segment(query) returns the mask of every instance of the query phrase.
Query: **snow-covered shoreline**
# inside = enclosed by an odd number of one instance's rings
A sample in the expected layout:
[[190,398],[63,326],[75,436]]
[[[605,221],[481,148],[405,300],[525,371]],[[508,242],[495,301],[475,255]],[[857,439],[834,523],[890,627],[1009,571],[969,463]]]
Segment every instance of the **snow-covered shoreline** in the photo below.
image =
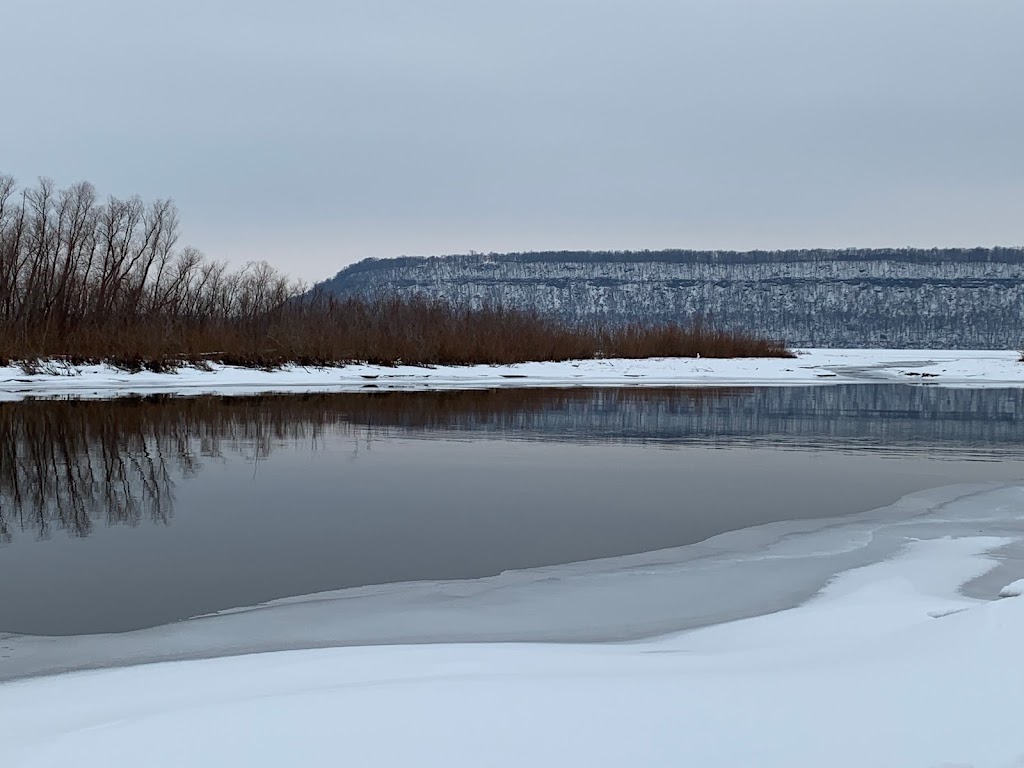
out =
[[129,372],[106,365],[68,366],[60,364],[42,364],[40,373],[27,374],[18,366],[0,367],[0,401],[53,396],[100,398],[146,394],[199,395],[203,394],[246,395],[275,392],[301,393],[370,390],[448,390],[502,387],[556,387],[607,386],[652,387],[795,386],[855,383],[901,383],[961,387],[1024,387],[1024,368],[1018,351],[964,350],[811,349],[798,351],[796,358],[745,358],[731,359],[691,358],[613,359],[519,364],[504,366],[381,366],[358,364],[329,368],[290,366],[271,371],[212,364],[207,371],[188,366],[171,373]]
[[[517,618],[539,609],[545,621],[590,594],[594,616],[614,623],[626,597],[658,594],[681,607],[695,596],[685,585],[701,569],[756,590],[760,578],[793,562],[805,569],[821,558],[845,563],[817,594],[796,607],[650,640],[612,644],[465,642],[294,650],[133,666],[21,680],[0,684],[0,729],[6,766],[75,766],[138,765],[310,765],[567,766],[796,766],[933,768],[940,765],[1009,768],[1024,760],[1024,665],[1017,663],[1024,610],[1014,558],[999,554],[1022,540],[1024,485],[950,487],[909,496],[895,506],[831,524],[751,529],[692,546],[689,560],[673,550],[615,562],[542,569],[531,580],[433,585],[438,598],[462,606],[434,618],[470,617],[487,606]],[[335,612],[341,625],[356,618],[345,605],[352,600],[363,620],[379,621],[389,607],[365,593],[319,595],[169,626],[164,642],[188,645],[183,627],[201,627],[263,615],[264,627],[288,632]],[[389,606],[407,629],[429,619],[430,605],[412,596]],[[991,601],[964,597],[963,585],[993,577]],[[15,638],[0,637],[0,658],[20,652]],[[738,567],[745,561],[767,571],[751,572]],[[843,555],[871,550],[867,560]]]

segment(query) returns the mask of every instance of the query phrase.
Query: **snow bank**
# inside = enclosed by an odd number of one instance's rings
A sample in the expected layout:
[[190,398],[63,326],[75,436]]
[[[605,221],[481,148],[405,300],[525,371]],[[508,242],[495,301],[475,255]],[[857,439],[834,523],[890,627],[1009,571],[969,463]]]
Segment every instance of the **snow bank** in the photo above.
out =
[[0,684],[0,736],[5,767],[144,765],[148,766],[477,766],[662,766],[820,768],[983,766],[1010,768],[1024,762],[1024,665],[1015,662],[1024,628],[1024,600],[981,602],[962,598],[956,588],[994,567],[990,552],[1008,539],[975,535],[910,541],[896,557],[840,574],[819,596],[802,607],[654,641],[613,645],[499,644],[367,647],[297,651],[89,672]]
[[130,373],[103,365],[70,367],[47,365],[42,373],[28,375],[16,366],[0,367],[0,400],[17,400],[35,396],[71,395],[79,397],[109,397],[128,394],[251,394],[267,392],[351,391],[369,388],[390,389],[463,389],[501,387],[810,385],[835,383],[890,382],[953,386],[1024,386],[1024,367],[1017,352],[984,351],[803,349],[795,359],[742,358],[738,359],[662,358],[639,360],[592,360],[493,366],[388,367],[361,365],[317,369],[292,366],[270,372],[215,364],[209,371],[186,367],[174,373]]

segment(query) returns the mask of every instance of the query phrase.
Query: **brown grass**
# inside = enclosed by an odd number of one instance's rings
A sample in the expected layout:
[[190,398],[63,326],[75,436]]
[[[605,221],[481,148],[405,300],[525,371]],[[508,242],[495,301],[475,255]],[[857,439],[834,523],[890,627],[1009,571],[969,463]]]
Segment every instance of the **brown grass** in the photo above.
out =
[[655,357],[792,357],[783,344],[747,334],[724,332],[697,325],[689,329],[676,325],[633,326],[609,330],[596,327],[571,327],[530,312],[500,308],[462,309],[437,300],[413,297],[339,301],[329,298],[289,301],[257,318],[192,319],[175,323],[161,317],[140,316],[129,322],[83,324],[62,334],[4,334],[0,342],[0,359],[19,361],[29,370],[39,360],[59,359],[73,363],[108,362],[129,370],[170,370],[182,364],[222,363],[252,367],[272,368],[289,363],[314,366],[337,365],[358,361],[386,365],[398,364],[431,365],[497,364],[604,357],[636,358]]

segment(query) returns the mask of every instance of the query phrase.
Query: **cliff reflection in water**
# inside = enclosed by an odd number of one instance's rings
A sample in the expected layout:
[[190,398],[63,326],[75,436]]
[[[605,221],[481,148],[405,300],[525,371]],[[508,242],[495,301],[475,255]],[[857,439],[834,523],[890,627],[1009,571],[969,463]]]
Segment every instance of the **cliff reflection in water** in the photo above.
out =
[[856,385],[807,388],[725,389],[518,389],[454,392],[328,394],[289,396],[175,398],[163,396],[105,401],[43,400],[0,404],[0,541],[11,541],[17,529],[46,539],[56,530],[87,536],[96,524],[137,524],[144,519],[167,523],[173,512],[175,483],[199,473],[205,460],[232,455],[261,461],[279,450],[335,438],[386,439],[389,435],[595,442],[630,442],[666,445],[758,446],[813,450],[868,450],[984,459],[1018,455],[1024,434],[1024,393],[1020,390],[956,390],[922,386]]

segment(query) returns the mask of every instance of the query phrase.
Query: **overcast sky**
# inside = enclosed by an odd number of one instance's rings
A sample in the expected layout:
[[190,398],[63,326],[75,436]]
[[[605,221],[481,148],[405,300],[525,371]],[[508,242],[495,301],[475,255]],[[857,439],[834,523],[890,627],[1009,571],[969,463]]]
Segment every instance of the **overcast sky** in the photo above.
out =
[[184,241],[232,262],[261,257],[305,279],[320,279],[365,256],[548,249],[737,248],[1024,244],[1024,1],[1014,0],[284,0],[139,2],[135,0],[3,0],[0,17],[5,78],[0,124],[0,169],[27,183],[44,174],[64,184],[86,178],[106,194],[174,197],[182,213]]

